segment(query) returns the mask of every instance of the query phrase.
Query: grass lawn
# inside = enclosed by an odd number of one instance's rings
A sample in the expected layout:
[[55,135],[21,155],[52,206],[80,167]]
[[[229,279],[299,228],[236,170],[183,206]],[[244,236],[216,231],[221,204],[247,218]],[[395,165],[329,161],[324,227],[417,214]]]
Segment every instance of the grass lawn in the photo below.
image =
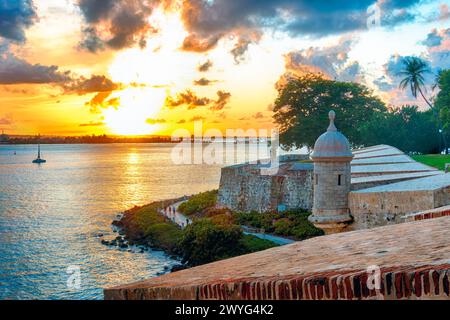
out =
[[445,165],[446,163],[450,163],[450,155],[431,154],[429,155],[418,155],[412,156],[413,159],[417,161],[436,168],[440,170],[444,170],[445,169]]

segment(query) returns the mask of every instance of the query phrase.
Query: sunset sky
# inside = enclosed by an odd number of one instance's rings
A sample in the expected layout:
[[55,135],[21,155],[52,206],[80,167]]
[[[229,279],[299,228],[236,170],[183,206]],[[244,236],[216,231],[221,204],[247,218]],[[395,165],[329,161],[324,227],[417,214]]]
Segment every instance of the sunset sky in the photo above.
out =
[[372,14],[366,11],[375,1],[244,0],[0,0],[0,128],[11,134],[77,135],[90,134],[122,134],[127,135],[170,134],[177,128],[192,129],[194,119],[204,119],[204,128],[272,128],[271,106],[277,95],[276,84],[285,74],[301,74],[308,71],[321,72],[331,79],[360,82],[367,85],[388,104],[398,106],[415,101],[410,95],[398,90],[400,61],[403,56],[417,55],[428,61],[433,71],[450,67],[450,0],[378,0],[377,4],[381,11],[380,26],[368,28],[367,21]]

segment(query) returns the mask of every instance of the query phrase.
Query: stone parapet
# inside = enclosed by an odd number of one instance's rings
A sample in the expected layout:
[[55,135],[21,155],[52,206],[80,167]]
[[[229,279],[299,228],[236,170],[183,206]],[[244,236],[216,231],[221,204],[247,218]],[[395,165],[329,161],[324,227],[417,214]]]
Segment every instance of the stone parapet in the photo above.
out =
[[[450,238],[448,232],[450,225],[450,216],[370,229],[323,236],[288,245],[213,263],[173,273],[132,284],[105,289],[105,299],[232,299],[243,300],[266,299],[288,299],[311,300],[340,299],[350,300],[361,299],[449,299],[450,259]],[[372,288],[367,280],[374,267],[380,269],[379,286]]]

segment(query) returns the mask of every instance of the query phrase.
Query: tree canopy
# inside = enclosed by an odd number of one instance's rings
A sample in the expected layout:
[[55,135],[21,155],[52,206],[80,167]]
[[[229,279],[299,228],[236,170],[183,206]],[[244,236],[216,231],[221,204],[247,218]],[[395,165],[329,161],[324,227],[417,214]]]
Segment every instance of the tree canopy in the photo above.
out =
[[344,133],[354,146],[364,145],[366,141],[362,134],[362,129],[376,114],[386,112],[386,106],[380,99],[373,95],[372,91],[364,85],[348,82],[340,82],[326,79],[319,75],[309,74],[293,79],[280,89],[274,107],[274,118],[280,129],[280,143],[285,148],[299,148],[305,146],[311,149],[318,136],[323,133],[328,124],[328,112],[332,109],[337,111],[336,124],[340,131]]
[[364,141],[364,145],[369,146],[369,145],[386,144],[396,147],[405,152],[418,153],[435,153],[440,150],[439,141],[439,134],[433,111],[429,110],[424,112],[418,110],[417,106],[409,106],[407,105],[400,108],[390,108],[387,112],[375,114],[363,127],[361,131]]
[[436,98],[435,103],[436,108],[439,112],[442,119],[443,123],[444,130],[448,133],[450,130],[450,69],[440,71],[438,78],[437,85],[440,90]]

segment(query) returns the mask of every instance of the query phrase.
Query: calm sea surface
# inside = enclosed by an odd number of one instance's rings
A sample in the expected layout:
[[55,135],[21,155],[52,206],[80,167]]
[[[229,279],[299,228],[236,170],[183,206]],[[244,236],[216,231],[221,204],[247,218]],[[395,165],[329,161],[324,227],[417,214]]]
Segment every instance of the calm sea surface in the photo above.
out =
[[[111,223],[118,213],[133,206],[213,189],[218,187],[221,165],[175,165],[171,159],[172,144],[115,144],[111,145],[42,145],[43,156],[48,162],[42,165],[31,164],[37,153],[36,146],[0,146],[0,299],[101,299],[103,288],[145,279],[161,273],[176,262],[161,252],[155,251],[136,253],[102,245],[98,234],[103,233],[107,239],[115,236],[111,228]],[[80,268],[81,280],[79,289],[67,286],[71,271]]]

